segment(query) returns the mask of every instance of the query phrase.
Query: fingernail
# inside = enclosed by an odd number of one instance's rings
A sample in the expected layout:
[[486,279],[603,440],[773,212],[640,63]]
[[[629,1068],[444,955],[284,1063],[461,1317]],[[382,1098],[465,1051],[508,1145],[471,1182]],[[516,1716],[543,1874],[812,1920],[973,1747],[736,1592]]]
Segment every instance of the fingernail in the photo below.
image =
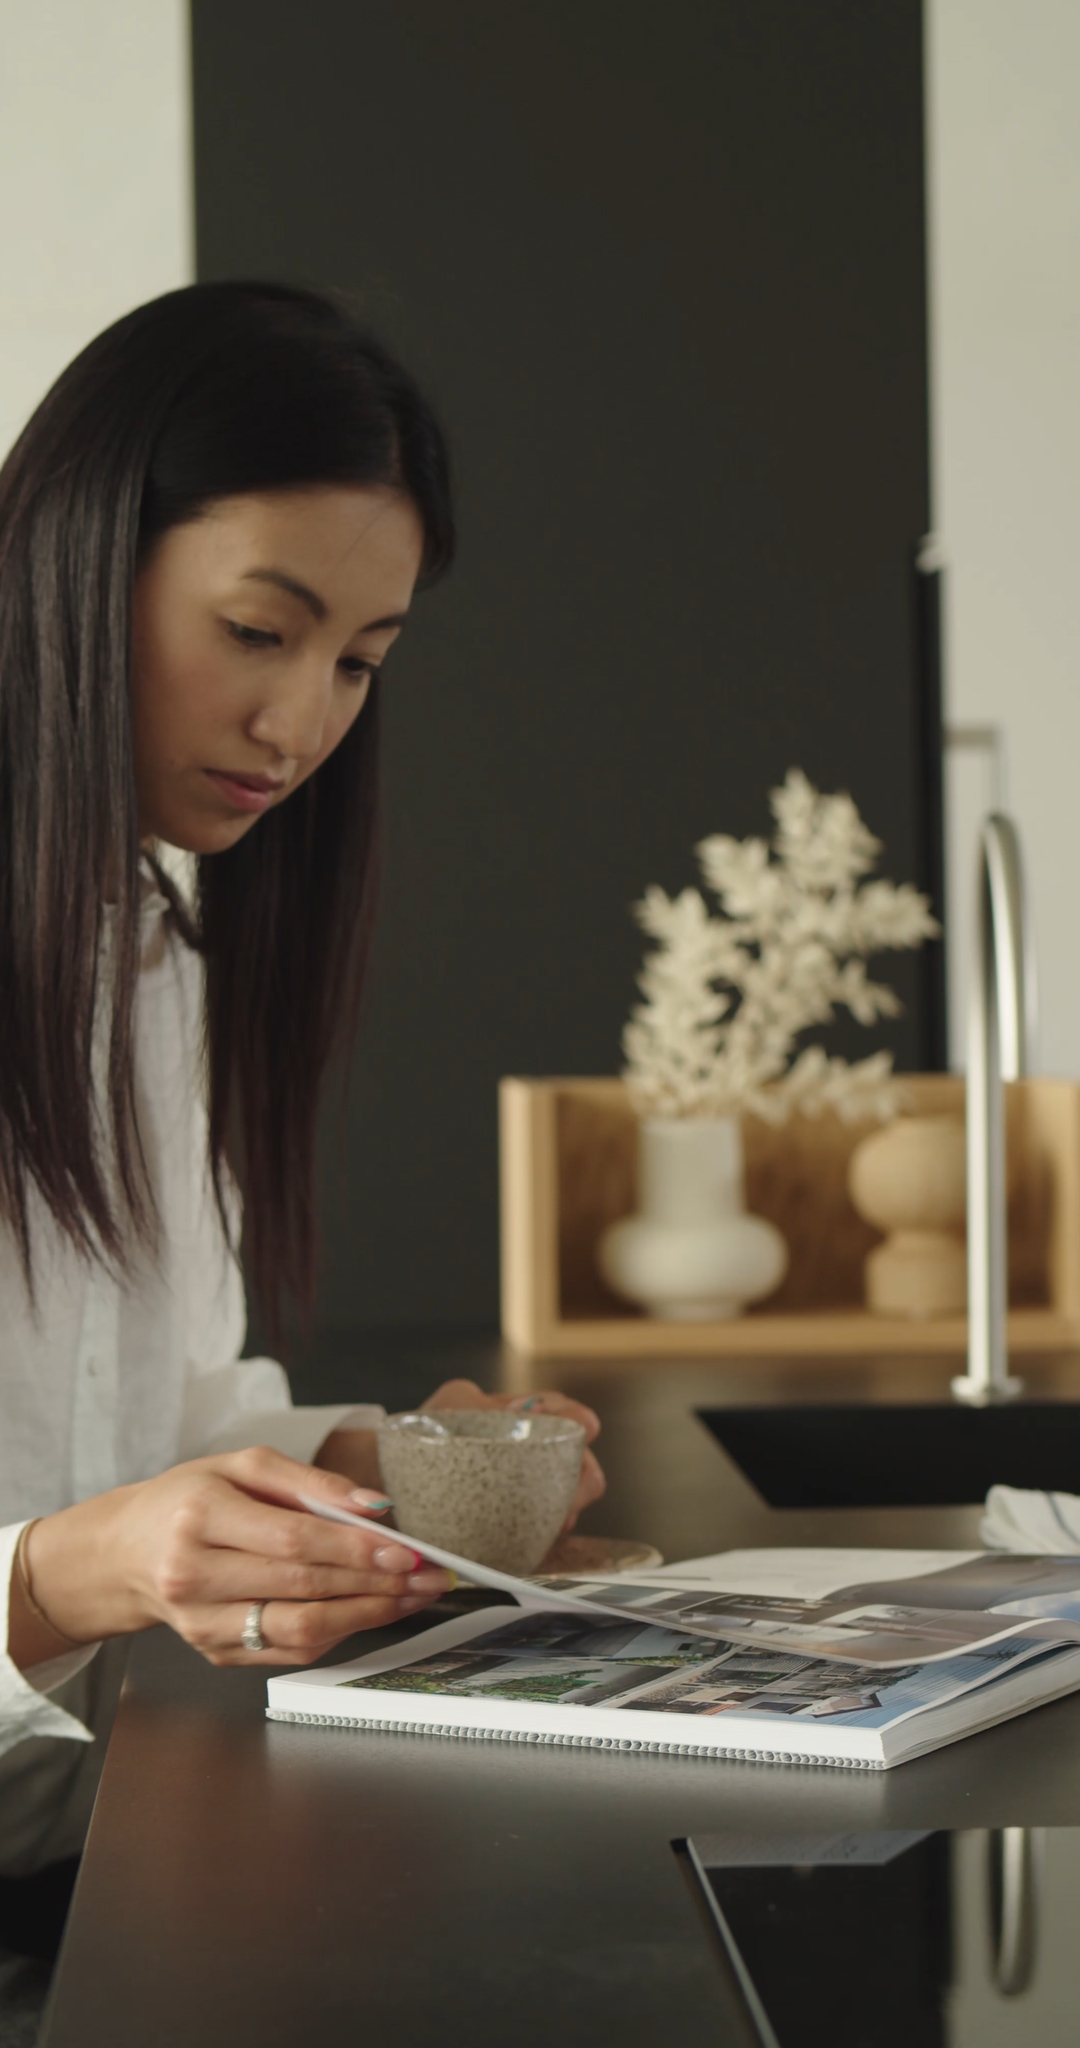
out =
[[509,1407],[515,1411],[525,1413],[541,1405],[543,1401],[543,1395],[533,1395],[526,1397],[519,1397],[510,1402]]
[[391,1574],[410,1574],[420,1568],[423,1561],[413,1552],[399,1545],[378,1549],[373,1555],[373,1562],[377,1568]]
[[419,1596],[403,1596],[398,1601],[399,1614],[408,1615],[432,1604],[432,1596],[428,1594]]
[[422,1575],[418,1575],[412,1582],[410,1593],[404,1597],[436,1597],[451,1591],[456,1581],[452,1573],[429,1567],[428,1571]]
[[371,1512],[380,1513],[388,1509],[394,1505],[393,1501],[385,1495],[380,1496],[364,1489],[353,1489],[348,1496],[349,1501]]

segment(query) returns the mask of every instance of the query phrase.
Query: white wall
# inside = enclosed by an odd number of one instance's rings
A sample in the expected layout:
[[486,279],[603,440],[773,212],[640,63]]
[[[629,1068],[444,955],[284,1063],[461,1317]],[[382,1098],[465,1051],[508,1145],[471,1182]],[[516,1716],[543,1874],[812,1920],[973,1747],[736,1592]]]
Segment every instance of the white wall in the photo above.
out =
[[[1035,916],[1041,986],[1040,1064],[1045,1071],[1080,1074],[1080,386],[1080,0],[926,0],[931,264],[931,359],[934,516],[948,565],[947,714],[952,720],[1001,723],[1006,740],[1008,803],[1023,833]],[[972,806],[987,780],[958,762],[949,772],[955,798],[951,887],[966,914],[970,890],[970,830]],[[953,1040],[961,1022],[953,1000]]]
[[66,362],[101,328],[133,306],[192,277],[187,0],[0,0],[0,452],[6,450],[33,407]]

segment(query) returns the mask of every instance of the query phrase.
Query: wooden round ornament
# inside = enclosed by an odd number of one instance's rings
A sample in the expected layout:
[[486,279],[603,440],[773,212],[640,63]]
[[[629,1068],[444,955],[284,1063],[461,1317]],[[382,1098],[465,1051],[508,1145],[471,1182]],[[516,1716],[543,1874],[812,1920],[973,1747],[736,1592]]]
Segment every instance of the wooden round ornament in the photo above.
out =
[[853,1153],[848,1174],[849,1194],[859,1215],[887,1234],[884,1242],[869,1253],[865,1265],[866,1305],[875,1313],[919,1319],[961,1314],[966,1310],[966,1258],[964,1234],[966,1207],[965,1135],[962,1118],[952,1115],[902,1116],[860,1142]]

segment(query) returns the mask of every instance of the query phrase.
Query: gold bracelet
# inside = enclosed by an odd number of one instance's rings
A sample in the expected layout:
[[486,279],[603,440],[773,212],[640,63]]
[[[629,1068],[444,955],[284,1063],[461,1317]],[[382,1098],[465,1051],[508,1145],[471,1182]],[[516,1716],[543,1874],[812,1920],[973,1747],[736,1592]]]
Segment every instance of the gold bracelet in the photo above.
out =
[[33,1617],[60,1641],[74,1648],[82,1647],[58,1628],[43,1611],[33,1594],[25,1553],[25,1547],[30,1534],[41,1518],[32,1519],[23,1526],[17,1543],[14,1561],[16,1574],[24,1600]]

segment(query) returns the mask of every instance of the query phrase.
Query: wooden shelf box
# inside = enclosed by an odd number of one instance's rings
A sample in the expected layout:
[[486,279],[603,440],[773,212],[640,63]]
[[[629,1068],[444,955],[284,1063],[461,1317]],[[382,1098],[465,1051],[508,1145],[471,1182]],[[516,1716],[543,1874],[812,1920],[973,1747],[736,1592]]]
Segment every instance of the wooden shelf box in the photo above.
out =
[[[783,1285],[770,1299],[733,1321],[686,1323],[652,1319],[617,1299],[598,1275],[594,1250],[603,1228],[635,1208],[636,1125],[623,1084],[618,1079],[508,1079],[499,1086],[503,1334],[518,1350],[539,1355],[681,1357],[691,1355],[964,1353],[966,1317],[917,1321],[869,1314],[863,1305],[863,1261],[880,1236],[856,1215],[846,1191],[850,1152],[873,1125],[844,1123],[833,1114],[772,1127],[753,1117],[744,1118],[748,1208],[778,1224],[790,1246],[790,1267]],[[1007,1087],[1010,1347],[1017,1352],[1080,1348],[1080,1083],[1039,1078]],[[964,1112],[964,1081],[957,1075],[903,1076],[915,1113]]]

